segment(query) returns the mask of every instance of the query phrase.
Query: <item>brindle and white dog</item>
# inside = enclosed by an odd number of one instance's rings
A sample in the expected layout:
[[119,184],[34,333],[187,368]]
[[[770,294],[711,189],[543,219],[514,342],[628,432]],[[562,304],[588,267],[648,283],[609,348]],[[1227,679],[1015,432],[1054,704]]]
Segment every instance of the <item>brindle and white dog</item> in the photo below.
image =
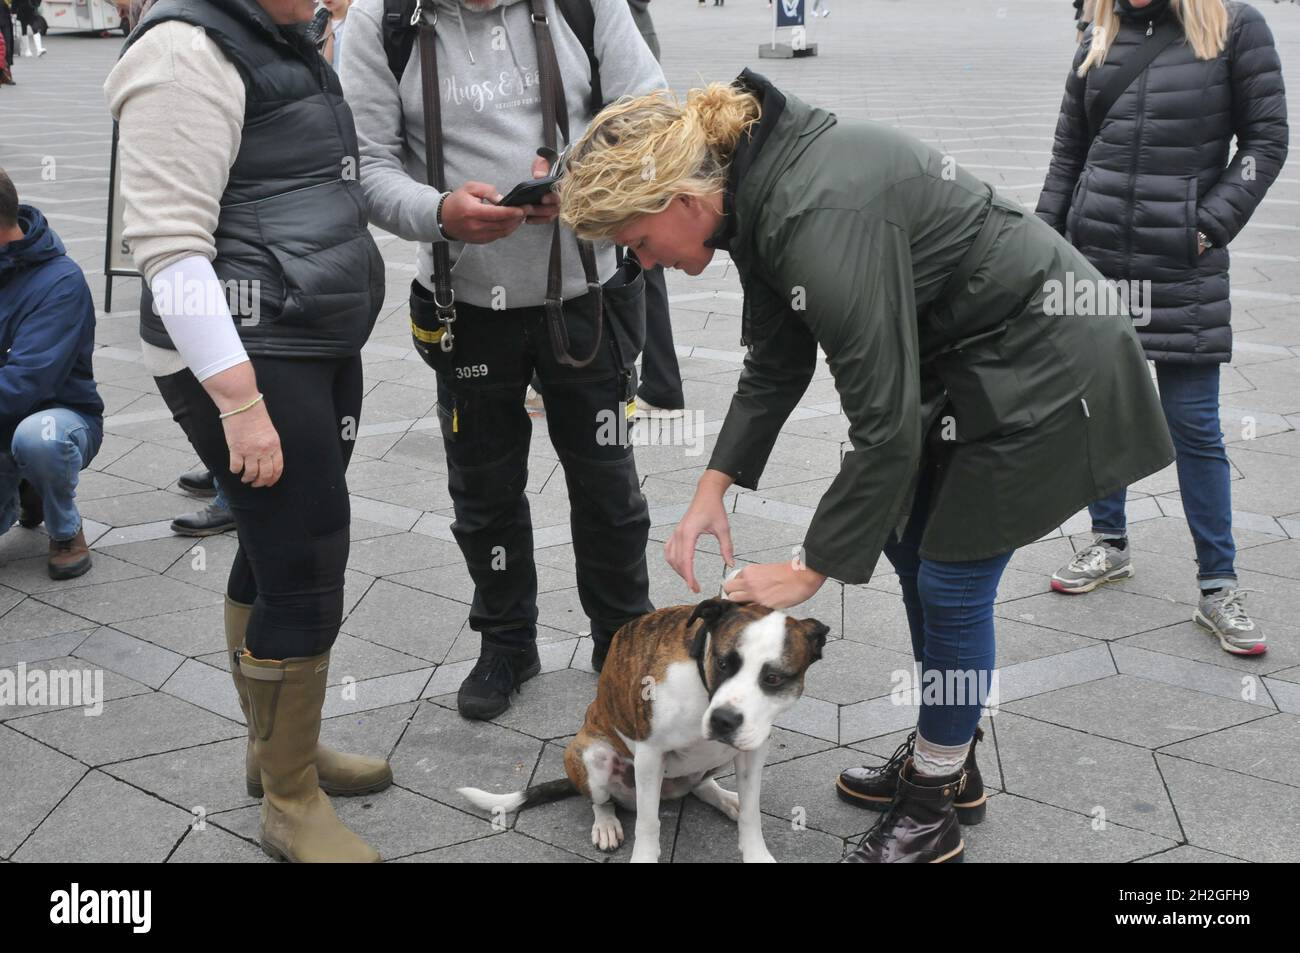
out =
[[[695,605],[656,610],[622,627],[614,638],[583,726],[564,752],[567,780],[540,784],[512,794],[498,795],[472,788],[459,789],[475,806],[500,815],[579,792],[591,802],[594,813],[592,844],[604,851],[617,850],[624,837],[614,804],[637,811],[633,862],[657,862],[660,848],[659,803],[691,793],[738,822],[740,851],[745,862],[773,862],[762,835],[759,802],[761,775],[773,722],[801,697],[806,669],[821,657],[829,627],[813,619],[798,620],[762,606],[710,599]],[[734,763],[738,791],[725,791],[713,778]]]

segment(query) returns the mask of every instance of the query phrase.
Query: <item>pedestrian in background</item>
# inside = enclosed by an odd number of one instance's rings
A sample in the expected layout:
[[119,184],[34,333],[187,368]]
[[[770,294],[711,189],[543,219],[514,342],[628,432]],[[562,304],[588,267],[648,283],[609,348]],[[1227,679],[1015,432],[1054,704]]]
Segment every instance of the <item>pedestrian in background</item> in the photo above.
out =
[[[1075,55],[1056,129],[1053,154],[1036,212],[1075,245],[1106,277],[1126,282],[1150,282],[1152,300],[1142,302],[1143,321],[1137,330],[1148,359],[1154,362],[1163,408],[1174,440],[1181,505],[1195,546],[1199,597],[1193,619],[1216,636],[1224,651],[1244,656],[1266,652],[1265,635],[1247,613],[1235,569],[1229,465],[1219,419],[1220,366],[1232,358],[1227,247],[1251,217],[1280,171],[1288,152],[1287,109],[1279,59],[1264,16],[1248,4],[1221,0],[1121,0],[1098,4],[1088,40]],[[1094,540],[1051,577],[1053,590],[1078,595],[1135,572],[1126,528],[1125,489],[1089,505]],[[1097,103],[1112,98],[1105,115],[1098,115]],[[1124,88],[1108,88],[1118,74]]]

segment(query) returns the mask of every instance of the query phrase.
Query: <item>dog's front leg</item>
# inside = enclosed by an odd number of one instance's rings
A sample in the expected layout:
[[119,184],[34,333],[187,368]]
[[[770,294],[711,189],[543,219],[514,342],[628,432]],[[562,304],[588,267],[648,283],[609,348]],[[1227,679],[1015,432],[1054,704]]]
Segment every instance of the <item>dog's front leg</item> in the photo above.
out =
[[645,744],[637,746],[634,756],[634,766],[637,812],[635,830],[635,839],[631,863],[657,863],[660,852],[660,822],[658,814],[664,771],[664,753]]
[[739,844],[743,862],[757,862],[775,863],[775,860],[765,846],[760,810],[760,795],[762,775],[768,743],[764,742],[761,746],[750,751],[738,752],[734,762],[737,776],[737,790],[740,806],[738,822]]

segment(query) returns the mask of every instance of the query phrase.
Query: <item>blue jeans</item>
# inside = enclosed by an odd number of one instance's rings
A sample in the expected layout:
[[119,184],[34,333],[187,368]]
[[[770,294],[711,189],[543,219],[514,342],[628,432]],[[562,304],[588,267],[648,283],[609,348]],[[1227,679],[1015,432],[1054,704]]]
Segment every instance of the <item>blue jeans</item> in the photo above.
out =
[[92,461],[100,446],[101,438],[77,412],[65,408],[50,408],[32,413],[18,424],[9,449],[0,449],[0,536],[18,520],[19,508],[18,488],[20,480],[27,480],[42,497],[46,530],[51,539],[64,540],[73,538],[81,527],[81,519],[74,502],[79,472]]
[[[1190,365],[1157,362],[1155,366],[1162,405],[1176,453],[1176,467],[1184,514],[1194,541],[1198,565],[1198,579],[1203,590],[1235,584],[1235,546],[1231,524],[1230,469],[1221,432],[1219,413],[1220,364]],[[1126,536],[1125,489],[1089,505],[1093,533],[1110,537]]]
[[921,667],[921,704],[917,728],[920,735],[932,743],[947,746],[962,744],[972,739],[992,682],[995,659],[994,603],[1000,579],[1014,551],[981,560],[958,562],[941,562],[920,557],[919,547],[929,512],[930,479],[928,473],[921,478],[910,518],[901,539],[887,544],[883,550],[899,577],[913,645],[913,655]]
[[216,490],[216,494],[211,505],[220,509],[229,510],[230,506],[219,478],[213,473],[213,483]]

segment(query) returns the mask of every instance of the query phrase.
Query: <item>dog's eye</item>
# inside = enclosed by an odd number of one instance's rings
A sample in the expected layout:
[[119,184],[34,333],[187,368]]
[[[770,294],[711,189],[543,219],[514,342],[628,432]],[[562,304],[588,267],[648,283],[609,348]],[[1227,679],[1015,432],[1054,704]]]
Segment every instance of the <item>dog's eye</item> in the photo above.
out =
[[783,684],[786,680],[786,676],[774,673],[768,673],[763,679],[765,685],[775,687]]

